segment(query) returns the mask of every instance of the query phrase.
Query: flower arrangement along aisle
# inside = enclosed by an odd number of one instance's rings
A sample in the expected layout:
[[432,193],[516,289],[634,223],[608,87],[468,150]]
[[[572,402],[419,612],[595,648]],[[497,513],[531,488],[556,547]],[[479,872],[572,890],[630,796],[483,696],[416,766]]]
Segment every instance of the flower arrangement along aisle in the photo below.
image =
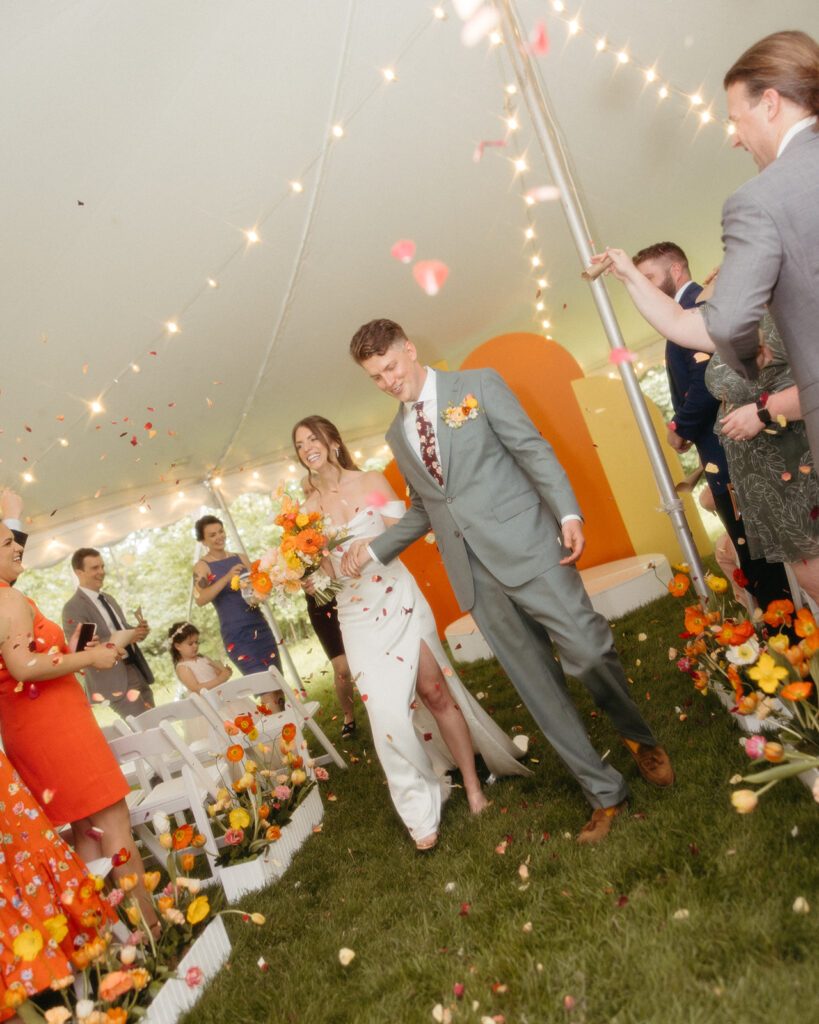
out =
[[272,590],[292,595],[301,591],[301,580],[310,574],[314,577],[316,602],[320,605],[330,602],[342,587],[340,582],[331,578],[321,570],[322,561],[346,536],[346,530],[334,528],[329,517],[318,512],[305,513],[286,493],[281,498],[281,511],[274,522],[284,530],[278,546],[269,548],[251,567],[251,571],[243,577],[234,577],[230,585],[235,589],[242,589],[246,600],[254,604],[266,599]]
[[[742,789],[733,791],[732,804],[739,813],[748,813],[756,807],[759,796],[778,782],[819,766],[819,708],[816,697],[816,682],[819,678],[819,626],[807,607],[796,612],[791,600],[772,601],[764,612],[758,608],[753,617],[727,617],[721,597],[728,589],[728,581],[710,574],[705,579],[720,609],[705,610],[700,604],[685,607],[684,653],[677,661],[678,668],[692,677],[695,687],[703,693],[716,683],[727,683],[734,695],[733,713],[765,720],[775,728],[776,740],[758,734],[747,739],[745,749],[755,766],[769,765],[756,773],[736,777],[732,782],[743,781],[762,786],[759,790]],[[675,566],[677,572],[669,585],[670,593],[682,598],[691,586],[687,566]],[[799,640],[795,642],[782,629],[791,627]],[[813,785],[813,796],[819,803],[819,783]]]
[[[112,1024],[130,1024],[144,1019],[154,999],[158,998],[168,982],[181,984],[184,990],[191,990],[182,1002],[193,1004],[195,991],[206,981],[205,972],[195,963],[188,966],[181,977],[177,967],[186,948],[196,951],[196,942],[215,919],[229,913],[239,914],[245,922],[260,926],[265,923],[264,915],[226,909],[213,916],[207,895],[201,893],[201,880],[180,875],[178,870],[191,871],[195,855],[178,851],[204,845],[204,837],[196,836],[192,825],[171,832],[167,817],[159,814],[154,824],[158,831],[169,836],[168,884],[160,889],[161,871],[150,871],[141,878],[159,921],[152,931],[134,894],[138,881],[137,874],[123,876],[105,898],[126,926],[128,936],[120,941],[104,924],[88,929],[88,939],[71,955],[72,974],[54,978],[50,988],[61,996],[63,1004],[43,1010],[31,1000],[16,1006],[17,1015],[27,1024]],[[48,943],[21,952],[23,961],[41,957],[48,963]],[[99,893],[105,884],[101,878],[90,876],[85,884]],[[62,899],[83,899],[82,888],[76,893],[63,893]]]
[[[296,750],[298,733],[294,723],[286,723],[277,744],[261,742],[255,748],[261,756],[259,762],[249,756],[246,748],[239,743],[229,746],[224,756],[241,774],[233,784],[225,779],[225,786],[218,792],[216,802],[207,808],[213,822],[213,831],[216,838],[224,836],[224,845],[219,854],[219,866],[233,865],[256,858],[270,845],[281,838],[283,828],[315,784],[314,780],[308,777],[304,759]],[[253,739],[258,737],[250,714],[242,714],[227,725]],[[319,766],[312,770],[317,779],[327,779],[327,772]]]

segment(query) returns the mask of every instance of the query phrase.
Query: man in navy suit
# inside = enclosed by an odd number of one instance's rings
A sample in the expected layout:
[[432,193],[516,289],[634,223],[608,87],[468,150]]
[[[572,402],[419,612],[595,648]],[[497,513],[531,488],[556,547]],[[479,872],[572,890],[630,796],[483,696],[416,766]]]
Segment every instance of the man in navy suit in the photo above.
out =
[[[711,354],[687,349],[667,339],[666,346],[666,366],[674,414],[668,429],[667,443],[678,452],[685,452],[693,445],[699,454],[714,501],[715,509],[736,549],[741,569],[748,581],[748,588],[763,609],[773,600],[790,597],[785,569],[780,563],[770,564],[763,558],[754,559],[749,556],[744,527],[735,507],[725,453],[714,430],[715,420],[720,411],[720,402],[707,389],[704,378]],[[666,241],[654,244],[639,251],[633,258],[634,265],[653,284],[685,309],[696,308],[702,287],[692,280],[686,255],[678,244]]]

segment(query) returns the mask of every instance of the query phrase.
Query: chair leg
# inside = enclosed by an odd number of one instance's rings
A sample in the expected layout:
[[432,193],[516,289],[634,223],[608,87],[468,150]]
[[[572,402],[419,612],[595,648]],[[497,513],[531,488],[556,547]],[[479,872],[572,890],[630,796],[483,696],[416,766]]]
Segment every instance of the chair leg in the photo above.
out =
[[316,764],[326,764],[332,760],[339,768],[346,769],[346,763],[320,727],[312,718],[308,718],[303,714],[300,701],[283,676],[277,676],[276,681],[278,685],[283,691],[304,733],[305,727],[311,731],[320,745],[324,748],[327,753],[314,760]]

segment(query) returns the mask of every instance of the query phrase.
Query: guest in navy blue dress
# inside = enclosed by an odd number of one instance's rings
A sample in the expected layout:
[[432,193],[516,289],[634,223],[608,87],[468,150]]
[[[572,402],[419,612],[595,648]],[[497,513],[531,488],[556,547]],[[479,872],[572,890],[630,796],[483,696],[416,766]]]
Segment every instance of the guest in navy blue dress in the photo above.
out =
[[[216,516],[206,515],[195,523],[196,538],[207,547],[206,554],[194,566],[194,596],[198,607],[212,602],[218,616],[223,643],[229,658],[243,675],[264,671],[272,664],[281,671],[281,662],[277,643],[269,626],[260,609],[247,603],[240,591],[231,589],[231,580],[251,568],[245,556],[225,551],[226,535],[222,522]],[[282,695],[278,691],[276,700]]]

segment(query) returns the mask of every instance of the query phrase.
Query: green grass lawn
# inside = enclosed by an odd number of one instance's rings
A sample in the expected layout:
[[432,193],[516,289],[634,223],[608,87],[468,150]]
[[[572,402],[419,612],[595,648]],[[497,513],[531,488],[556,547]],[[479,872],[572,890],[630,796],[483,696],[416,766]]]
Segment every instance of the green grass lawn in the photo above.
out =
[[[615,636],[635,698],[672,757],[678,779],[672,790],[658,791],[643,782],[605,717],[597,717],[584,691],[575,686],[576,701],[596,745],[633,784],[629,815],[616,821],[609,839],[594,847],[579,847],[573,838],[590,814],[578,788],[542,738],[495,661],[467,666],[463,679],[507,732],[520,729],[530,736],[531,778],[502,781],[490,787],[491,808],[477,819],[469,814],[463,790],[456,789],[444,811],[440,844],[432,854],[417,854],[392,807],[360,703],[356,741],[340,745],[340,717],[328,676],[314,672],[307,689],[324,704],[322,723],[351,766],[345,772],[330,766],[330,781],[321,786],[326,809],[322,831],[308,840],[279,884],[240,902],[268,917],[261,929],[227,918],[234,946],[230,962],[185,1020],[190,1024],[277,1022],[286,1024],[366,1024],[430,1022],[439,1003],[456,1024],[491,1019],[516,1024],[556,1021],[568,1024],[694,1024],[819,1020],[817,953],[819,809],[797,780],[778,785],[751,816],[740,816],[731,809],[729,779],[749,763],[737,740],[741,734],[714,697],[699,695],[667,656],[682,628],[682,604],[669,597],[614,623]],[[796,897],[805,896],[813,908],[807,916],[791,910]],[[357,954],[346,969],[337,960],[341,946]],[[456,982],[465,986],[461,1000],[452,993]]]

